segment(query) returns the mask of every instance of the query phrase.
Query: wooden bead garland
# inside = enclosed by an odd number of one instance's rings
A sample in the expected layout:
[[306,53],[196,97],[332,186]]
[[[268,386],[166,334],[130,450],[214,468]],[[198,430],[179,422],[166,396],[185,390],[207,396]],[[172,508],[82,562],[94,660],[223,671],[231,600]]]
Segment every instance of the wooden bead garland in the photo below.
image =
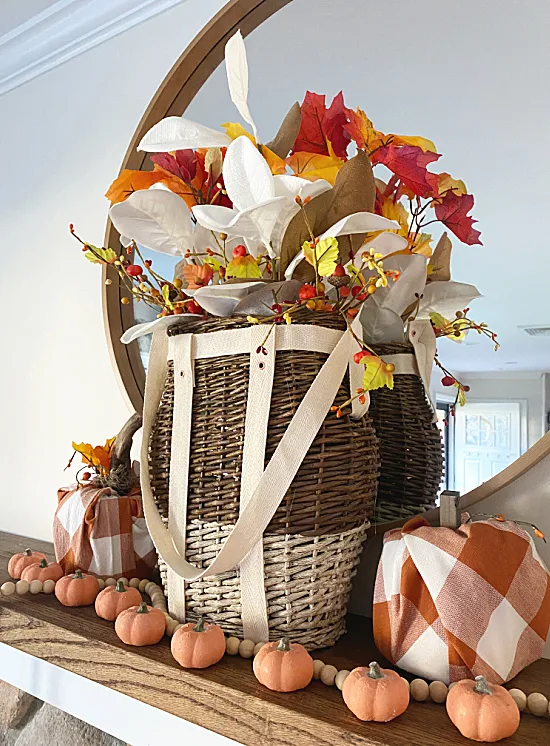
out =
[[[181,625],[179,621],[168,614],[166,599],[163,589],[152,581],[122,578],[126,585],[138,589],[150,597],[152,606],[164,611],[166,619],[166,633],[170,638]],[[434,681],[428,684],[425,680],[416,678],[409,685],[412,700],[419,702],[430,701],[437,703],[444,703],[448,693],[457,682],[453,682],[447,686],[444,682]],[[522,690],[515,688],[509,691],[521,712],[527,712],[538,717],[550,716],[550,704],[548,698],[541,693],[534,692],[527,696]],[[43,593],[49,595],[53,593],[55,588],[55,581],[51,580],[42,581],[36,580],[31,582],[20,580],[16,582],[8,581],[0,585],[0,596],[7,597],[15,595],[36,594]],[[340,691],[350,671],[345,669],[339,671],[335,666],[325,664],[321,659],[315,659],[313,678],[329,686],[336,686]],[[227,637],[226,642],[226,653],[233,656],[238,654],[245,659],[254,658],[265,643],[261,642],[256,644],[250,640],[241,640],[235,637]],[[116,585],[116,579],[110,578],[104,581],[98,578],[100,590],[107,586]]]

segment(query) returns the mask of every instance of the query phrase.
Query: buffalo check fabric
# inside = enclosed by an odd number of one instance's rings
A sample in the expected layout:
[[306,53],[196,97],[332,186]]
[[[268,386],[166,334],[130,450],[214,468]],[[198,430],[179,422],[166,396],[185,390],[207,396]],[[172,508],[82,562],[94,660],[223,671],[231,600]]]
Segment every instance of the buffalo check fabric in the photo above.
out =
[[514,522],[491,520],[464,523],[456,530],[430,526],[424,518],[416,517],[400,528],[386,533],[376,579],[373,612],[374,634],[377,647],[387,659],[405,670],[429,679],[450,682],[482,675],[495,684],[508,681],[527,665],[541,657],[550,626],[550,574],[537,552],[533,539]]
[[65,488],[58,491],[58,506],[55,514],[53,532],[56,558],[66,575],[77,569],[105,578],[110,577],[148,578],[157,561],[157,556],[146,526],[139,491],[122,497],[112,489],[86,486]]

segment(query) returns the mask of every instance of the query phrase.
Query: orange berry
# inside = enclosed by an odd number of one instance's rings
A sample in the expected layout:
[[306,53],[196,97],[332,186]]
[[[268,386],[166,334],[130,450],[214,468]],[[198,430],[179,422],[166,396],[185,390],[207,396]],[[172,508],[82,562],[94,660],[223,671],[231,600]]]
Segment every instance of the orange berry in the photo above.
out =
[[324,284],[322,282],[318,282],[320,283],[317,283],[317,294],[321,295],[324,294],[325,290],[326,289]]
[[349,310],[348,308],[347,314],[350,318],[354,318],[359,312],[360,311],[356,308],[350,308]]
[[91,476],[91,473],[89,472],[85,472],[82,474],[82,478],[85,482],[86,481],[90,480]]
[[386,372],[391,373],[393,373],[395,370],[395,365],[390,363],[391,364],[386,364],[385,367]]
[[366,397],[363,395],[362,394],[359,398],[359,403],[361,404],[365,404],[366,400]]
[[318,300],[316,303],[316,310],[319,311],[324,311],[325,309],[325,301],[321,300]]
[[121,302],[123,305],[127,305],[130,304],[130,298],[124,296],[121,298]]
[[300,300],[308,300],[315,297],[317,293],[314,287],[308,284],[303,284],[299,289],[298,296]]
[[338,407],[333,405],[332,407],[331,405],[331,411],[334,412],[338,410]]
[[375,284],[369,284],[367,288],[368,295],[369,294],[373,294],[376,292],[376,288]]
[[315,310],[316,306],[316,302],[313,300],[308,300],[305,305],[310,310]]
[[500,521],[498,522],[503,522],[506,520],[503,514],[499,514],[495,516],[495,520]]
[[350,294],[350,288],[345,285],[339,288],[339,295],[344,298],[348,297]]
[[536,537],[541,539],[544,540],[545,540],[545,535],[540,529],[536,528],[534,528],[534,533]]

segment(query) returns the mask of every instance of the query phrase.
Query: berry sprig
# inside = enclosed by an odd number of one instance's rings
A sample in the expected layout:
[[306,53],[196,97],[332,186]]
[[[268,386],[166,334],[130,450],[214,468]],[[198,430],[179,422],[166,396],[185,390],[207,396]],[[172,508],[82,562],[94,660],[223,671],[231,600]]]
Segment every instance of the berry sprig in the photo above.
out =
[[485,322],[478,323],[466,316],[471,309],[467,308],[462,311],[457,311],[453,320],[449,321],[439,314],[430,314],[434,331],[436,337],[453,337],[458,339],[463,338],[466,332],[472,330],[477,332],[477,334],[484,335],[490,339],[494,345],[494,350],[497,351],[500,346],[497,340],[497,334],[489,329]]
[[[454,402],[449,407],[449,414],[454,417],[456,413],[456,405],[463,406],[466,404],[466,395],[470,390],[470,386],[466,385],[461,382],[449,371],[441,363],[436,353],[434,360],[434,362],[437,366],[444,374],[441,380],[442,385],[446,387],[455,387],[457,390]],[[443,424],[447,425],[448,421],[445,419]]]

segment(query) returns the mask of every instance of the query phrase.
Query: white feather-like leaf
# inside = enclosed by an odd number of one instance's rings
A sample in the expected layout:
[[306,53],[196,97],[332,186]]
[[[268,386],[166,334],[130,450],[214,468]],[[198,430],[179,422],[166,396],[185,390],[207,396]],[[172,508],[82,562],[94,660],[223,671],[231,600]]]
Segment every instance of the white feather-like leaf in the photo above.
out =
[[399,224],[382,216],[367,212],[356,212],[341,219],[322,234],[319,238],[322,240],[328,237],[336,237],[340,235],[345,235],[383,230],[392,230],[400,228]]
[[142,246],[163,253],[177,255],[193,245],[192,224],[188,208],[179,196],[167,190],[139,190],[130,195],[125,201],[112,205],[109,215],[115,227],[121,235],[128,236]]
[[365,303],[362,308],[360,314],[360,319],[363,329],[363,340],[369,344],[377,344],[393,342],[404,342],[404,327],[403,322],[400,316],[392,310],[388,308],[381,308],[375,304]]
[[239,29],[226,43],[225,52],[225,60],[228,83],[231,99],[235,105],[243,119],[252,127],[255,138],[258,140],[258,136],[257,129],[248,106],[248,67],[246,51],[243,38]]
[[213,315],[226,317],[231,316],[238,303],[247,295],[251,292],[258,290],[263,283],[259,282],[244,282],[240,283],[228,283],[220,285],[211,285],[200,288],[194,291],[185,291],[194,297],[204,310]]
[[253,238],[257,236],[257,231],[256,227],[250,218],[240,212],[225,207],[214,205],[200,205],[193,208],[193,212],[199,224],[212,231],[217,233],[224,232],[231,236],[239,235],[240,236]]
[[219,132],[210,128],[182,117],[173,116],[163,119],[151,128],[142,139],[138,146],[138,150],[148,152],[170,152],[178,150],[217,147],[226,147],[232,142],[231,138],[224,133]]
[[437,281],[427,284],[424,290],[417,316],[418,319],[424,319],[429,318],[429,312],[437,312],[445,317],[452,318],[456,312],[465,308],[475,299],[482,297],[477,288],[473,285],[451,281]]
[[[386,289],[387,290],[382,306],[393,311],[400,316],[416,299],[416,294],[422,295],[426,281],[427,267],[426,269],[427,260],[425,256],[417,254],[406,256],[392,257],[384,262],[384,268],[398,270],[401,274],[396,282],[390,281]],[[374,295],[378,295],[378,290]]]
[[253,143],[245,135],[235,139],[227,149],[223,167],[224,184],[228,194],[235,208],[242,211],[268,201],[275,196],[275,188],[272,174],[266,161]]

